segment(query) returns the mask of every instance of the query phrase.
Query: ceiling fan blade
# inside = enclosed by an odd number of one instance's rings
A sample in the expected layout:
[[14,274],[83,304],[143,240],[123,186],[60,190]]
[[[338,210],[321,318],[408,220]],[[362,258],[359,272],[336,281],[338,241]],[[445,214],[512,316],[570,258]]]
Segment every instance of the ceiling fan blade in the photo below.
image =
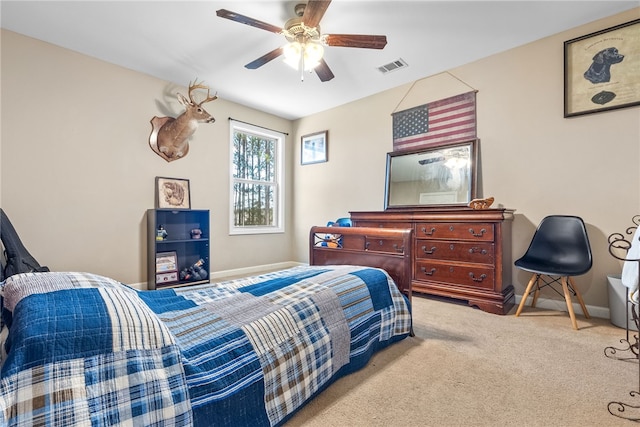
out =
[[315,71],[321,81],[324,82],[328,81],[334,78],[335,77],[333,73],[327,64],[324,60],[325,59],[321,59],[319,65],[315,67]]
[[302,20],[305,25],[312,28],[317,27],[320,21],[324,15],[327,9],[331,2],[331,0],[309,0],[304,10],[304,15],[303,13]]
[[278,33],[278,34],[282,32],[282,28],[278,27],[274,25],[263,22],[256,19],[252,18],[225,9],[221,9],[216,11],[217,16],[248,25],[271,32]]
[[256,69],[264,65],[274,59],[282,55],[283,51],[282,47],[279,47],[255,60],[245,65],[245,68],[250,69]]
[[387,42],[386,36],[382,35],[367,35],[345,34],[328,34],[324,36],[326,44],[329,46],[361,48],[378,49],[382,49],[386,46]]

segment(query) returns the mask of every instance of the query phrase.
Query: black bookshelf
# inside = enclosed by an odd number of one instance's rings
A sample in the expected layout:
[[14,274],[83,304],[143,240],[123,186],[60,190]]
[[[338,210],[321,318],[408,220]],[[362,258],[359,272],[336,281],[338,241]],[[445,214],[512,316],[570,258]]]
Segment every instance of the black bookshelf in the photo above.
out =
[[147,213],[148,257],[148,289],[152,290],[161,288],[196,284],[209,283],[209,263],[210,249],[209,245],[210,231],[210,221],[209,210],[193,210],[149,209]]

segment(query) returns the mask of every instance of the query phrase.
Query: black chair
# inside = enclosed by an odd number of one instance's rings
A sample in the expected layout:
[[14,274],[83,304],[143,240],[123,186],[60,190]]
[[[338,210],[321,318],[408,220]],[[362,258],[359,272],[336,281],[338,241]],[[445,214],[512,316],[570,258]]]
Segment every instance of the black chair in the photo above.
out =
[[[571,276],[583,275],[592,268],[592,255],[584,221],[578,216],[552,215],[544,218],[539,225],[525,254],[514,263],[516,267],[533,273],[515,315],[520,315],[530,292],[535,284],[535,290],[531,306],[535,307],[541,289],[548,286],[556,292],[565,298],[572,324],[574,329],[578,329],[570,294],[576,296],[586,319],[590,317],[581,295]],[[552,286],[557,283],[561,283],[563,294]]]

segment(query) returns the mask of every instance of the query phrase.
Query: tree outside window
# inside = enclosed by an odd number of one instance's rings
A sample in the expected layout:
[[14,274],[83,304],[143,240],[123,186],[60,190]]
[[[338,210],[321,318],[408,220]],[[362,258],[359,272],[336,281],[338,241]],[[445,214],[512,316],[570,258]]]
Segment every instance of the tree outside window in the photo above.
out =
[[231,121],[231,191],[230,234],[272,233],[285,231],[282,218],[283,206],[283,196],[281,190],[283,186],[283,154],[284,134],[235,121]]

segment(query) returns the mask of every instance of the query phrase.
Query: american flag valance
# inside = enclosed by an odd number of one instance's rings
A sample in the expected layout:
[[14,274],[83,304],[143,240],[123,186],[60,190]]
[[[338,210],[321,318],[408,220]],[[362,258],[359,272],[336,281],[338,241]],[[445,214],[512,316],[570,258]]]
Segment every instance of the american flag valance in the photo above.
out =
[[393,122],[393,151],[407,151],[442,142],[459,142],[476,138],[476,99],[475,92],[466,93],[398,112],[392,114]]

